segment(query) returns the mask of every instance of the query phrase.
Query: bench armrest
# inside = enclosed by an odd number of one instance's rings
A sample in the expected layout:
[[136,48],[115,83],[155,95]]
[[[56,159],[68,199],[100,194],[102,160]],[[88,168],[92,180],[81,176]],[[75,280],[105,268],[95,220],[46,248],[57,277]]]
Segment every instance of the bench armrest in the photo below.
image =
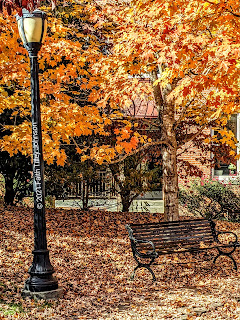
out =
[[140,240],[135,239],[135,245],[137,245],[139,243],[146,243],[151,245],[152,247],[152,251],[148,251],[145,253],[143,253],[139,252],[139,249],[138,251],[136,247],[136,249],[139,254],[139,255],[146,256],[156,257],[159,255],[156,253],[155,246],[152,241],[148,240],[142,240],[138,239]]
[[231,234],[235,237],[235,241],[231,241],[226,245],[236,245],[236,244],[240,245],[238,241],[238,238],[236,234],[232,232],[228,231],[218,231],[216,235],[217,237],[217,241],[222,244],[224,245],[219,238],[220,235],[225,234]]
[[[155,249],[155,246],[152,241],[148,240],[136,239],[133,235],[133,231],[131,227],[127,223],[126,228],[128,230],[130,241],[131,239],[132,246],[134,246],[134,251],[136,251],[139,256],[146,257],[150,256],[152,257],[156,257],[158,256]],[[148,251],[147,253],[142,253],[137,250],[137,244],[139,244],[140,243],[146,243],[151,245],[152,247],[152,251]]]
[[127,225],[125,226],[128,232],[130,240],[136,241],[135,240],[135,238],[133,236],[133,231],[129,224],[125,224]]

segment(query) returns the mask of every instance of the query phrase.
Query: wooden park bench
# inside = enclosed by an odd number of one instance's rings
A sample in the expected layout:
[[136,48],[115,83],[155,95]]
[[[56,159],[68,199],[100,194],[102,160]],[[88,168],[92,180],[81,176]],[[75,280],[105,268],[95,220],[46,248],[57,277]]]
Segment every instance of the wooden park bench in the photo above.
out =
[[[237,270],[237,265],[232,255],[232,254],[240,244],[235,233],[226,231],[220,232],[215,229],[215,224],[212,220],[198,219],[193,220],[189,220],[165,222],[141,224],[127,224],[126,229],[128,230],[133,256],[138,265],[135,268],[131,277],[133,280],[136,270],[139,268],[145,268],[149,270],[152,275],[153,281],[157,281],[154,273],[150,267],[157,257],[161,255],[172,254],[186,252],[192,253],[216,248],[218,252],[217,256],[213,259],[214,264],[219,256],[228,256],[233,262],[235,270]],[[229,235],[231,239],[221,239],[221,234]],[[231,248],[224,251],[224,248]]]

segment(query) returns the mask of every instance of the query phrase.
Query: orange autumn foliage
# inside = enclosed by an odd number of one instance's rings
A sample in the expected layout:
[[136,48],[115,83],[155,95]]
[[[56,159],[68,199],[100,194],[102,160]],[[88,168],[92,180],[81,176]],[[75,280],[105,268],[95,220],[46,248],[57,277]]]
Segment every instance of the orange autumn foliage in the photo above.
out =
[[[48,35],[39,55],[39,60],[40,76],[39,74],[43,139],[44,159],[51,164],[55,159],[59,165],[63,165],[66,159],[64,145],[75,143],[74,137],[93,134],[106,135],[105,126],[110,124],[111,120],[95,106],[86,99],[83,103],[79,103],[80,95],[79,86],[86,81],[85,59],[82,54],[84,42],[84,33],[71,29],[61,21],[61,16],[56,18],[49,12],[49,26]],[[31,153],[31,117],[30,94],[30,71],[28,54],[20,42],[15,17],[0,17],[0,66],[0,114],[10,110],[12,118],[20,119],[17,125],[3,126],[1,130],[7,133],[0,142],[1,150],[5,150],[12,154],[20,152],[26,155]],[[75,37],[83,41],[70,40],[66,37],[70,32],[74,32]],[[82,8],[78,7],[74,13],[76,19],[82,15]],[[98,46],[98,42],[92,42],[94,46]],[[77,144],[78,152],[82,151]]]
[[[164,186],[166,219],[178,219],[178,208],[177,149],[200,136],[204,129],[212,127],[222,131],[222,143],[227,144],[234,150],[236,146],[236,138],[225,128],[227,121],[233,113],[239,113],[239,50],[240,36],[239,32],[240,12],[237,2],[231,1],[226,2],[221,0],[211,1],[197,0],[180,1],[160,0],[136,0],[120,1],[98,1],[98,7],[89,6],[96,28],[103,28],[110,23],[114,29],[109,38],[110,47],[107,54],[95,51],[85,53],[99,89],[94,101],[102,106],[109,104],[118,106],[123,110],[137,99],[154,100],[158,111],[158,137],[150,143],[144,142],[146,148],[155,144],[161,144],[161,151],[163,159],[163,182]],[[148,78],[148,82],[142,80]],[[215,135],[212,139],[218,139]]]
[[[100,89],[94,101],[101,99],[102,104],[113,100],[124,109],[127,103],[140,96],[145,98],[153,92],[153,87],[160,86],[167,103],[173,102],[180,115],[179,122],[185,119],[195,117],[196,123],[202,126],[207,125],[215,120],[220,124],[225,123],[228,115],[238,112],[239,84],[239,34],[240,10],[234,1],[184,1],[139,1],[117,1],[115,6],[110,2],[106,1],[99,11],[92,9],[92,18],[96,23],[96,27],[103,26],[111,21],[115,28],[109,41],[113,43],[108,55],[102,55],[97,51],[87,52],[86,56],[92,64],[92,71],[95,71],[96,79]],[[151,77],[151,83],[142,82],[142,76],[147,74]],[[153,72],[158,72],[155,80]]]
[[[177,152],[178,148],[200,136],[205,128],[213,127],[221,131],[222,143],[227,144],[234,150],[237,142],[232,133],[225,129],[226,124],[231,115],[239,112],[239,74],[240,12],[238,2],[231,0],[180,0],[176,1],[164,0],[119,0],[113,1],[86,2],[82,14],[91,18],[91,33],[101,32],[103,36],[97,39],[90,36],[87,47],[83,49],[80,41],[73,40],[82,38],[78,28],[64,25],[52,18],[51,35],[43,48],[40,60],[40,66],[43,72],[40,81],[42,88],[43,135],[45,158],[50,162],[57,158],[58,164],[64,164],[65,156],[62,144],[69,144],[75,136],[98,135],[110,137],[114,119],[116,127],[114,139],[107,139],[103,145],[94,142],[91,147],[76,145],[79,152],[86,152],[81,158],[94,157],[100,164],[104,161],[109,162],[117,156],[121,157],[140,146],[149,147],[155,144],[160,145],[163,161],[163,189],[165,196],[165,219],[171,220],[178,219],[178,195]],[[16,42],[16,27],[12,22],[10,29],[1,17],[1,70],[1,108],[11,108],[24,118],[30,114],[25,88],[29,88],[29,81],[26,74],[27,66],[26,55],[21,47],[13,46],[9,50],[9,43]],[[138,98],[149,101],[154,98],[158,113],[158,135],[150,142],[136,132],[133,125],[120,114]],[[11,153],[19,151],[26,154],[30,149],[30,120],[24,120],[21,124],[12,128],[12,135],[6,136],[0,146]],[[69,83],[75,86],[75,81],[80,89],[88,92],[88,100],[82,108],[68,96]],[[13,82],[16,87],[12,96],[6,94],[5,85],[12,86]],[[35,4],[31,1],[26,0],[23,6]],[[73,10],[78,16],[78,6],[74,6]],[[145,76],[149,79],[148,83],[142,80]],[[19,8],[20,4],[10,1]]]
[[[92,34],[99,29],[108,41],[107,53],[100,49],[100,45],[93,36],[87,49],[83,47],[80,40],[85,38],[84,32],[53,17],[50,18],[50,34],[42,48],[39,61],[42,72],[40,79],[42,105],[43,135],[45,159],[50,162],[57,158],[59,164],[64,163],[64,152],[61,145],[71,143],[74,137],[94,134],[107,135],[106,126],[111,125],[111,118],[121,122],[121,112],[137,98],[152,99],[153,93],[159,112],[164,104],[174,104],[175,111],[174,122],[178,129],[183,122],[193,118],[200,131],[207,126],[224,126],[230,114],[238,112],[239,70],[238,64],[239,52],[239,8],[234,1],[225,2],[221,0],[207,1],[164,1],[135,0],[129,1],[103,2],[87,2],[84,8],[74,3],[71,13],[62,11],[62,17],[66,19],[72,14],[78,17],[85,15],[91,18]],[[12,18],[0,19],[2,31],[0,38],[1,44],[1,110],[8,108],[16,109],[15,113],[23,117],[29,117],[30,110],[29,101],[29,71],[27,53],[17,42],[18,34],[15,23]],[[142,144],[148,145],[145,138],[133,134],[130,122],[118,129],[117,146],[106,144],[103,149],[108,150],[107,161],[132,150]],[[29,119],[12,129],[13,133],[1,142],[2,147],[11,153],[19,151],[25,154],[30,153],[31,148],[30,144],[31,136],[30,123]],[[84,108],[73,102],[68,93],[69,83],[89,92]],[[76,146],[79,153],[87,151],[88,155],[96,157],[101,162],[105,160],[101,145],[95,146],[93,152],[85,146]],[[14,95],[8,97],[4,89],[5,84],[17,86]],[[224,137],[234,150],[236,141],[226,132]],[[180,146],[195,136],[187,133],[185,139],[181,138],[178,142]],[[151,81],[147,83],[141,81],[142,75],[149,75]],[[102,112],[106,107],[114,111],[110,115]],[[162,93],[157,100],[154,92],[158,89]],[[168,133],[164,137],[160,135],[158,139],[168,140]],[[124,130],[130,130],[127,136]],[[25,2],[36,5],[30,1]],[[168,121],[166,116],[163,121]]]

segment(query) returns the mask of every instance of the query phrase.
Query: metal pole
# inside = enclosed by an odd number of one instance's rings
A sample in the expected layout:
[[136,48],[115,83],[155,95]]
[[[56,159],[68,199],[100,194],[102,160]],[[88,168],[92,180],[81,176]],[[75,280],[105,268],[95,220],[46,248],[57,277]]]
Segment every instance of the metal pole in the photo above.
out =
[[26,280],[24,289],[33,292],[39,292],[50,291],[58,289],[58,282],[52,275],[54,271],[49,258],[49,252],[47,248],[45,211],[45,197],[44,174],[44,168],[42,148],[41,116],[40,111],[40,101],[39,86],[37,53],[40,48],[39,47],[29,50],[31,73],[31,95],[32,117],[32,136],[33,158],[33,181],[34,203],[34,239],[33,262],[29,270],[30,277]]

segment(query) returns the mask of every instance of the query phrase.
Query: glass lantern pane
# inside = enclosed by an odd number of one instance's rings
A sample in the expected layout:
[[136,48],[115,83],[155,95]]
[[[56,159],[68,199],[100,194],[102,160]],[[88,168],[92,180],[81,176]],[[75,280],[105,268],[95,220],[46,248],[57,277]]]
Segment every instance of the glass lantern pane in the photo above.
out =
[[22,22],[20,18],[17,22],[18,26],[19,34],[21,39],[24,44],[26,44],[26,42],[24,36],[24,31],[21,25]]
[[32,17],[34,18],[26,18],[23,20],[23,24],[27,43],[34,42],[40,42],[41,38],[42,30],[42,18]]

